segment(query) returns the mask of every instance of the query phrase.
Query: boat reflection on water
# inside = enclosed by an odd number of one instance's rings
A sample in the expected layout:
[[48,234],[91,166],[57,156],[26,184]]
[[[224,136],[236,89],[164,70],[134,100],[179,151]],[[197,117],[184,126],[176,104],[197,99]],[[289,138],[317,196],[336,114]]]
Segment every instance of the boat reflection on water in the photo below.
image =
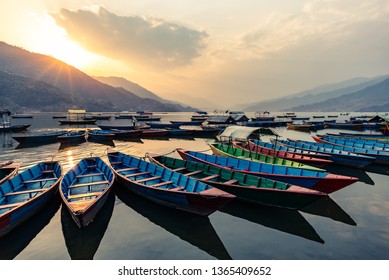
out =
[[199,216],[162,206],[144,199],[123,189],[121,185],[116,185],[114,190],[118,198],[124,203],[138,213],[153,223],[163,228],[167,231],[177,236],[181,239],[187,242],[212,256],[220,260],[230,260],[232,259],[211,223],[208,217]]
[[115,202],[115,195],[111,192],[102,208],[95,217],[93,221],[86,228],[79,228],[72,218],[66,206],[62,205],[61,210],[61,224],[66,246],[69,254],[72,260],[92,260],[98,248],[107,228],[112,215]]
[[328,195],[327,197],[323,197],[311,204],[304,207],[300,211],[311,214],[324,217],[330,218],[333,220],[341,222],[350,225],[355,226],[357,225],[355,221],[332,199]]
[[365,171],[378,174],[385,175],[389,175],[389,167],[388,165],[370,164],[364,168]]
[[355,177],[359,179],[359,181],[363,182],[369,185],[374,185],[374,182],[370,177],[364,170],[347,166],[339,165],[335,164],[331,164],[323,168],[327,171],[331,173],[347,176]]
[[236,217],[241,218],[260,225],[294,235],[302,237],[309,240],[324,244],[324,240],[320,237],[312,226],[298,211],[284,208],[263,205],[245,202],[237,200],[234,200],[218,211],[220,211]]
[[23,251],[34,238],[48,225],[50,221],[58,210],[61,204],[61,198],[58,192],[48,203],[44,208],[39,211],[34,215],[28,219],[23,223],[1,238],[0,239],[0,260],[11,260],[15,258],[19,253]]

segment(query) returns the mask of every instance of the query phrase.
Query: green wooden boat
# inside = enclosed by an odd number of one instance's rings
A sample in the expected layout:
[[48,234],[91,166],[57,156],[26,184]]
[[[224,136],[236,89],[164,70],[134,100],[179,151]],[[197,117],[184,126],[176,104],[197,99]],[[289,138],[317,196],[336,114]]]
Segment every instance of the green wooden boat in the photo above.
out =
[[149,161],[164,167],[183,174],[234,195],[239,199],[256,203],[292,209],[299,209],[314,202],[314,201],[328,194],[319,191],[313,190],[290,184],[265,178],[221,168],[208,164],[184,160],[166,156],[145,154]]
[[281,166],[297,168],[315,171],[325,171],[325,170],[298,162],[272,156],[256,153],[252,151],[239,147],[221,143],[207,143],[209,144],[214,155],[230,157],[247,160],[248,159],[254,161],[276,165],[281,165]]

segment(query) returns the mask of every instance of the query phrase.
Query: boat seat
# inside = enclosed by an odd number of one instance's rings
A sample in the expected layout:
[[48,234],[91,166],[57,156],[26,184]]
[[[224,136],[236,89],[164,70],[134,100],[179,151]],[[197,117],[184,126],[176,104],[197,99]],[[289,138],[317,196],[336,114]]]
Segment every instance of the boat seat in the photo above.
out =
[[150,174],[150,172],[141,172],[137,173],[133,173],[124,175],[122,176],[128,177],[132,177],[139,176],[143,175]]
[[121,161],[117,161],[115,162],[111,162],[112,165],[117,164],[121,164],[123,162]]
[[68,198],[69,200],[72,199],[87,197],[98,196],[103,192],[92,192],[90,193],[86,193],[73,195],[69,195]]
[[183,175],[190,176],[195,175],[203,172],[204,171],[198,170],[196,171],[190,172]]
[[131,167],[129,168],[116,169],[116,173],[117,172],[132,171],[140,169],[138,168]]
[[45,170],[41,171],[41,174],[50,174],[54,172],[54,170]]
[[56,180],[59,178],[45,178],[43,179],[27,180],[22,182],[22,184],[27,184],[31,183],[44,182]]
[[201,178],[202,181],[206,181],[217,178],[220,176],[217,174],[213,175],[211,175],[207,177]]
[[94,173],[81,175],[77,175],[76,178],[82,178],[86,177],[99,176],[104,175],[104,173],[100,172],[102,173]]
[[139,183],[145,182],[153,180],[159,179],[162,177],[160,176],[153,176],[155,177],[151,177],[147,178],[134,181],[134,182]]
[[151,187],[155,187],[155,188],[166,185],[171,184],[174,182],[172,181],[166,181],[152,185],[149,186]]
[[231,179],[231,180],[224,182],[224,184],[234,184],[238,182],[239,181],[235,179]]
[[171,191],[180,191],[186,189],[183,187],[175,187],[177,188],[168,189]]
[[186,170],[186,167],[179,167],[181,168],[172,169],[172,171],[178,172],[181,171]]
[[0,205],[0,209],[4,209],[17,207],[18,206],[24,202],[20,202],[22,203],[18,203],[10,204]]
[[86,168],[91,168],[89,169],[95,168],[98,166],[96,165],[90,165],[86,166]]
[[109,181],[105,180],[106,181],[97,181],[93,182],[83,183],[72,185],[71,185],[67,188],[74,188],[88,186],[96,185],[105,184],[109,184]]
[[16,195],[23,194],[34,193],[43,192],[47,189],[35,189],[33,190],[27,190],[23,191],[11,192],[3,195],[4,197]]

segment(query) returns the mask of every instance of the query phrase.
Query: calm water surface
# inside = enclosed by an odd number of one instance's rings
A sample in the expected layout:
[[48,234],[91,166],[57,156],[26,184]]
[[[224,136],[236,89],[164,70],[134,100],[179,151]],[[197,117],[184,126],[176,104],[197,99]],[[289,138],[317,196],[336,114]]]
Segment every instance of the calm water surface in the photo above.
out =
[[[283,259],[287,260],[304,259],[324,259],[328,260],[349,259],[389,259],[389,200],[389,167],[377,167],[367,172],[332,166],[331,171],[360,178],[359,182],[353,184],[299,211],[294,211],[239,202],[233,202],[206,218],[189,215],[160,206],[124,191],[121,185],[115,185],[114,192],[103,209],[90,226],[82,230],[78,229],[65,208],[61,207],[61,201],[59,197],[37,215],[10,234],[0,239],[0,259],[44,260],[91,259],[113,260],[214,259]],[[60,147],[59,143],[33,147],[21,147],[11,138],[11,134],[0,134],[0,161],[8,160],[23,161],[23,166],[21,171],[43,160],[57,159],[62,163],[64,173],[81,159],[91,154],[101,156],[106,160],[106,149],[110,148],[137,156],[144,156],[146,152],[164,154],[179,157],[174,150],[179,147],[193,150],[210,152],[205,139],[183,140],[143,140],[139,142],[114,141],[112,146],[87,142],[71,147]],[[58,120],[52,118],[52,114],[40,114],[31,119],[15,119],[13,124],[31,123],[30,131],[59,130],[70,126],[60,126]],[[277,128],[276,131],[284,137],[312,140],[309,134]],[[163,122],[170,120],[189,120],[190,113],[170,113],[160,115]],[[118,120],[100,121],[100,123],[120,125],[128,124],[129,120]],[[93,125],[87,126],[91,128],[97,128]]]

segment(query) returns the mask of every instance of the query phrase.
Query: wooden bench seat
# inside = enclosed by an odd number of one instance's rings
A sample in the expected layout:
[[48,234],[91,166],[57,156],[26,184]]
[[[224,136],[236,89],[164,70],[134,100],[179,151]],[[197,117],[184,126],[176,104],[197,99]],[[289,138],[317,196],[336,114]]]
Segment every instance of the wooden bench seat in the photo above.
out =
[[177,188],[168,189],[171,191],[180,191],[186,189],[183,187],[175,187]]
[[196,171],[190,172],[183,175],[190,176],[195,175],[203,172],[204,171],[198,170]]
[[220,176],[217,174],[214,175],[211,175],[207,177],[201,178],[202,181],[206,181],[217,178],[218,177]]
[[77,175],[76,178],[82,178],[87,177],[100,176],[105,174],[101,172],[102,173],[93,173],[89,174]]
[[125,177],[134,177],[144,175],[150,174],[150,172],[141,172],[137,173],[134,173],[123,175]]
[[86,168],[93,169],[93,168],[97,168],[97,165],[89,165],[87,166],[86,167]]
[[112,165],[117,164],[121,164],[123,162],[121,161],[117,161],[115,162],[110,162]]
[[140,168],[130,167],[128,168],[116,169],[116,173],[117,172],[132,171],[137,170]]
[[103,192],[92,192],[90,193],[86,193],[73,195],[69,195],[68,197],[69,201],[71,199],[82,198],[87,197],[98,196]]
[[45,170],[41,171],[41,174],[50,174],[54,172],[54,170]]
[[186,167],[179,167],[181,168],[172,169],[172,171],[178,172],[181,171],[186,170]]
[[231,179],[231,180],[224,182],[224,184],[234,184],[238,182],[239,181],[235,179]]
[[0,209],[4,209],[13,208],[18,206],[24,202],[22,202],[20,203],[8,204],[4,205],[0,205]]
[[5,194],[4,195],[5,197],[10,196],[22,194],[35,193],[39,192],[43,192],[47,189],[35,189],[33,190],[29,190],[21,191],[13,192]]
[[99,181],[93,182],[83,183],[72,185],[68,187],[69,189],[72,188],[77,188],[79,187],[90,186],[104,184],[109,184],[109,181],[105,180],[106,181]]
[[44,182],[56,180],[59,178],[45,178],[43,179],[28,180],[21,182],[24,184],[35,183],[40,182]]
[[145,182],[153,180],[156,180],[161,178],[161,176],[153,176],[155,177],[151,177],[138,180],[137,180],[133,182],[140,183]]
[[174,182],[172,181],[166,181],[152,185],[149,186],[152,187],[156,187],[154,188],[160,187],[166,185],[172,184]]

